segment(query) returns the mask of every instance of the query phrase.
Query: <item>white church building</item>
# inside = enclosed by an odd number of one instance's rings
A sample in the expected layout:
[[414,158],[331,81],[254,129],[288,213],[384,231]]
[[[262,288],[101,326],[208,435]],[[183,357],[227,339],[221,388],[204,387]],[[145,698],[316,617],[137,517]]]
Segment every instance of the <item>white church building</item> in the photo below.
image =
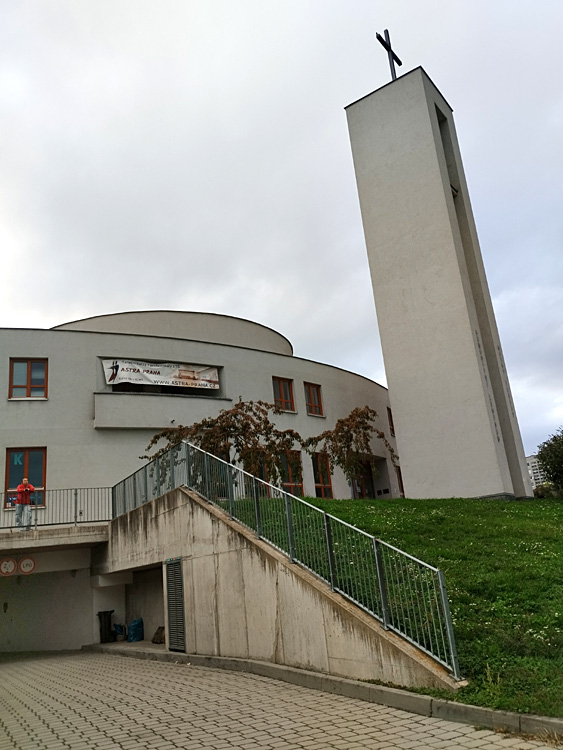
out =
[[[229,409],[240,399],[276,403],[284,412],[274,418],[279,428],[293,428],[306,438],[332,428],[355,407],[371,406],[379,415],[378,429],[384,432],[395,449],[387,389],[365,377],[331,366],[293,356],[292,344],[281,334],[260,324],[225,315],[170,311],[143,311],[103,315],[59,325],[51,329],[1,329],[0,337],[4,363],[0,371],[0,387],[5,395],[1,408],[1,447],[5,460],[2,514],[11,513],[14,491],[25,475],[38,490],[109,487],[139,468],[151,437],[162,428],[178,425],[190,425]],[[399,497],[400,480],[383,443],[374,438],[375,473],[366,461],[364,477],[351,487],[340,469],[330,476],[324,455],[302,455],[303,481],[286,475],[285,489],[296,495],[326,497]],[[49,493],[37,492],[35,498],[39,515]]]

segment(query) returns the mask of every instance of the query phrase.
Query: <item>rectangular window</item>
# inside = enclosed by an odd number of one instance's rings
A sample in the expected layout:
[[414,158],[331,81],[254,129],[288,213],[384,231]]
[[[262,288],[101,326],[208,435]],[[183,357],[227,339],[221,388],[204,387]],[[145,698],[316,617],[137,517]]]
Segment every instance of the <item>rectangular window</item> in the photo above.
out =
[[323,411],[321,395],[321,386],[309,383],[304,383],[307,414],[312,415],[323,416]]
[[294,405],[293,388],[293,381],[285,378],[273,377],[273,385],[275,405],[282,410],[287,411],[295,411]]
[[374,481],[371,462],[369,459],[361,459],[360,474],[352,481],[352,494],[354,499],[368,499],[375,498],[376,495],[374,487]]
[[304,493],[303,488],[301,464],[301,455],[299,451],[291,451],[290,457],[283,455],[281,456],[282,470],[282,485],[284,490],[289,493],[303,498]]
[[391,437],[395,437],[395,432],[392,411],[390,407],[387,407],[387,413],[390,432]]
[[400,467],[396,466],[396,470],[397,478],[399,486],[400,496],[404,498],[405,494],[403,482],[402,475]]
[[31,496],[31,504],[44,507],[45,501],[46,457],[46,448],[8,448],[6,454],[5,502],[3,507],[14,507],[18,485],[22,483],[23,478],[28,478],[29,483],[34,486],[35,491]]
[[9,399],[26,398],[47,398],[47,383],[48,359],[10,359]]
[[312,458],[315,486],[316,497],[327,498],[332,498],[333,496],[332,492],[330,468],[327,454],[323,453],[314,453]]

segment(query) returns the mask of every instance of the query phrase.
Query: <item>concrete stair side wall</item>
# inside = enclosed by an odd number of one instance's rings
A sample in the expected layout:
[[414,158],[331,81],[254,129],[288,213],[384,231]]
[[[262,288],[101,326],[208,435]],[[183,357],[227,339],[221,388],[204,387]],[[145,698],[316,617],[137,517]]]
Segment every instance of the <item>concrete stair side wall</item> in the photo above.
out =
[[98,575],[153,566],[170,558],[182,557],[186,630],[186,651],[192,654],[253,659],[359,680],[375,679],[405,686],[429,686],[455,689],[457,684],[440,665],[394,634],[384,630],[376,620],[336,593],[328,586],[227,516],[192,493],[179,489],[114,520],[110,525],[108,544],[94,551],[93,572]]

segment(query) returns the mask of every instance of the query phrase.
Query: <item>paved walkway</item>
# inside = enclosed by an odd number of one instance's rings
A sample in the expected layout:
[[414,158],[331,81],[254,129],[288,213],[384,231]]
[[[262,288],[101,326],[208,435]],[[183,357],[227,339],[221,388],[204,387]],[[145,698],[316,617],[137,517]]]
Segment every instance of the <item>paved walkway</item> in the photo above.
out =
[[9,655],[0,656],[0,750],[171,750],[175,748],[221,750],[342,750],[441,749],[523,750],[550,747],[542,742],[525,740],[438,719],[423,717],[369,703],[312,690],[252,674],[153,661],[143,661],[115,655],[86,653]]

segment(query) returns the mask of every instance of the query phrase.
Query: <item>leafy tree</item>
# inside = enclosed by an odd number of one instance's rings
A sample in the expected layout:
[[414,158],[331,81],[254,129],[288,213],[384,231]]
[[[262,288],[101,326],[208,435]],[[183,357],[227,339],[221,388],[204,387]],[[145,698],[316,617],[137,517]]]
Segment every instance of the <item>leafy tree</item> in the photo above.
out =
[[538,446],[537,458],[547,478],[557,489],[560,494],[563,490],[563,427],[560,427],[555,434],[550,436],[550,438]]
[[166,428],[154,436],[147,447],[148,452],[161,440],[167,440],[166,444],[154,453],[142,458],[155,458],[183,440],[188,440],[211,454],[237,462],[250,474],[267,477],[269,481],[275,484],[279,483],[283,476],[282,460],[284,456],[296,477],[300,478],[301,467],[296,460],[293,452],[295,444],[302,445],[303,439],[294,429],[279,430],[271,420],[270,413],[278,414],[282,412],[277,406],[261,401],[245,401],[240,400],[230,410],[221,410],[217,417],[211,417],[187,427],[181,425],[174,428]]
[[554,486],[549,482],[545,482],[536,486],[533,491],[533,496],[540,499],[551,498],[555,497],[555,493]]
[[284,475],[284,460],[290,467],[295,481],[301,481],[301,463],[295,455],[295,450],[300,447],[310,454],[324,451],[328,456],[331,472],[337,466],[341,468],[349,481],[361,475],[363,459],[372,459],[372,468],[375,472],[370,442],[374,434],[383,442],[394,465],[398,465],[398,457],[383,432],[374,427],[377,413],[369,407],[355,408],[347,417],[337,420],[334,430],[328,430],[315,437],[305,439],[293,429],[279,430],[269,416],[284,412],[276,406],[262,401],[239,401],[230,410],[221,410],[218,416],[207,418],[188,427],[182,426],[166,428],[155,435],[147,447],[148,452],[164,439],[167,443],[153,453],[142,457],[151,459],[161,455],[183,440],[188,440],[208,452],[240,464],[247,471],[256,476],[264,476],[274,484],[280,484]]
[[354,408],[348,416],[337,420],[334,429],[325,431],[316,437],[310,438],[304,442],[304,447],[309,453],[320,452],[327,453],[331,474],[336,466],[340,466],[349,481],[359,478],[362,472],[362,464],[366,457],[371,461],[373,475],[377,475],[370,443],[373,433],[384,442],[394,466],[398,466],[398,456],[381,430],[374,427],[377,413],[368,406]]

